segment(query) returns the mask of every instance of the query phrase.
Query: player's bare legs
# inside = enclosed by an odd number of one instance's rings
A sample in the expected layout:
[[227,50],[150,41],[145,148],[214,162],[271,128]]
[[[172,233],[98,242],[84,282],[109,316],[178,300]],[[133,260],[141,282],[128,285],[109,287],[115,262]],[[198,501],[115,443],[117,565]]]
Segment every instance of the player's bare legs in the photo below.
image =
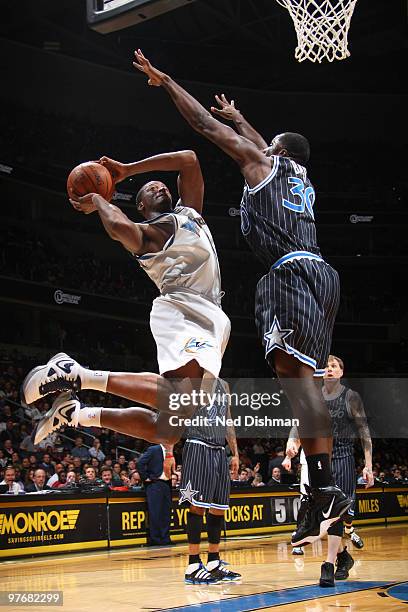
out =
[[[332,427],[330,415],[322,394],[320,380],[315,378],[313,368],[304,364],[294,357],[276,348],[273,353],[274,367],[284,390],[288,398],[295,417],[299,420],[298,430],[301,443],[306,455],[326,454],[331,455],[332,449]],[[316,437],[310,438],[310,432],[314,432]],[[331,481],[328,477],[327,485]]]
[[[162,376],[151,373],[136,374],[130,373],[115,373],[86,370],[65,354],[56,355],[45,367],[46,372],[33,370],[25,384],[24,393],[30,397],[35,397],[36,387],[42,387],[41,395],[59,390],[58,386],[68,390],[76,390],[75,386],[80,389],[93,389],[114,394],[159,409],[159,413],[143,408],[111,409],[96,407],[87,407],[80,409],[80,402],[67,393],[55,401],[51,410],[39,424],[36,435],[36,443],[61,425],[106,427],[115,431],[154,442],[174,443],[180,438],[183,428],[175,426],[170,421],[172,415],[191,415],[196,406],[189,404],[185,406],[170,404],[171,397],[178,397],[180,393],[186,393],[188,398],[193,390],[199,391],[202,384],[204,372],[196,360],[192,360],[183,366]],[[60,378],[38,385],[38,379],[43,379],[55,366],[63,370],[65,378]]]
[[331,418],[320,388],[319,388],[313,375],[314,371],[311,367],[303,364],[296,358],[279,349],[275,349],[272,356],[275,369],[284,391],[288,398],[295,417],[299,420],[298,431],[300,440],[305,452],[308,468],[310,486],[308,490],[308,501],[304,513],[298,523],[297,529],[292,536],[292,545],[296,547],[310,543],[322,537],[327,531],[352,504],[352,500],[347,498],[339,488],[333,485],[331,468],[332,435]]

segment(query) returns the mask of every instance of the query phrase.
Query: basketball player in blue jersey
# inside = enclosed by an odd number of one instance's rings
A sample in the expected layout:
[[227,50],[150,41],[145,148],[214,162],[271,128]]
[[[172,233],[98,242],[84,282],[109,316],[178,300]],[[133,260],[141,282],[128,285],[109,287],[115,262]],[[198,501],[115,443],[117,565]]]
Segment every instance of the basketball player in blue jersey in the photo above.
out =
[[[180,437],[182,428],[172,427],[169,421],[170,415],[191,414],[198,405],[174,405],[181,393],[193,393],[211,387],[221,368],[221,360],[230,334],[230,321],[221,308],[221,280],[218,259],[211,233],[201,215],[203,201],[204,185],[199,162],[193,151],[180,151],[158,155],[132,164],[123,164],[105,157],[99,160],[111,171],[116,183],[131,175],[154,171],[178,171],[179,201],[174,209],[169,189],[161,182],[153,180],[145,184],[137,195],[137,208],[146,221],[135,224],[118,208],[94,193],[71,202],[77,210],[86,214],[97,213],[106,231],[111,238],[121,243],[158,287],[160,294],[153,302],[150,320],[151,330],[156,343],[160,375],[149,373],[121,373],[86,369],[65,353],[56,354],[47,364],[36,367],[27,375],[22,388],[25,401],[29,404],[50,393],[62,392],[37,427],[35,440],[36,444],[61,426],[91,426],[102,427],[157,443],[175,443]],[[159,410],[158,412],[143,408],[113,409],[82,407],[78,399],[71,397],[71,393],[83,389],[92,389],[113,394]]]
[[326,533],[328,528],[349,508],[352,502],[340,489],[332,484],[330,460],[332,446],[331,419],[320,388],[316,384],[314,375],[323,376],[329,352],[334,321],[339,301],[339,281],[337,272],[323,260],[317,244],[313,209],[315,193],[305,167],[309,158],[309,143],[301,134],[283,133],[274,138],[269,147],[263,139],[247,122],[237,126],[240,133],[217,120],[195,99],[168,75],[153,67],[139,49],[135,54],[134,66],[148,77],[149,85],[164,88],[180,112],[193,129],[214,143],[236,161],[246,181],[241,206],[242,231],[250,246],[269,271],[259,282],[256,294],[256,323],[265,348],[266,358],[278,376],[291,404],[295,416],[300,422],[299,432],[307,458],[312,489],[307,508],[292,541],[293,546],[300,546],[314,541]]
[[[188,505],[187,528],[189,551],[189,563],[185,573],[185,582],[189,584],[209,584],[220,579],[225,582],[240,580],[241,575],[227,568],[225,562],[220,559],[219,553],[222,528],[224,524],[224,515],[229,506],[230,490],[231,485],[229,467],[237,472],[239,468],[239,460],[237,442],[234,427],[227,425],[226,420],[231,418],[228,396],[229,390],[226,384],[219,379],[214,386],[214,400],[203,406],[194,413],[194,421],[199,424],[188,426],[184,432],[186,440],[183,450],[182,465],[182,476],[179,505]],[[207,510],[206,527],[208,535],[208,560],[204,567],[200,557],[200,545],[204,514]],[[232,453],[230,467],[228,463],[225,447],[226,440]]]
[[[356,439],[360,439],[364,454],[365,464],[363,470],[363,478],[366,484],[366,489],[374,485],[374,479],[372,469],[372,441],[362,400],[359,394],[341,383],[341,379],[344,373],[344,362],[338,357],[330,354],[324,379],[323,394],[333,421],[333,443],[332,466],[334,481],[340,486],[353,501],[353,505],[343,517],[328,529],[328,548],[326,560],[321,568],[320,587],[334,587],[335,580],[343,580],[347,578],[354,561],[342,542],[343,530],[343,521],[345,535],[349,537],[356,548],[362,548],[364,544],[361,538],[354,530],[352,523],[354,516],[354,506],[356,494],[356,471],[354,459],[354,447]],[[299,452],[300,442],[296,428],[292,428],[286,447],[286,457],[282,464],[286,469],[290,469],[291,459]],[[302,496],[307,496],[309,481],[307,463],[302,449],[300,456],[301,470],[301,490]],[[302,549],[296,547],[292,549],[294,554],[303,554]]]

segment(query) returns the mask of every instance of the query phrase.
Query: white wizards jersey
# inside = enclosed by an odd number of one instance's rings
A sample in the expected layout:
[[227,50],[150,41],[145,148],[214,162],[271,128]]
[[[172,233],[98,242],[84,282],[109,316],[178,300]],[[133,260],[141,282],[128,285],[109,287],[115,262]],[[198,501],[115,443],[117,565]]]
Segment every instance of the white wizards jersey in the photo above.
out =
[[220,305],[222,295],[219,262],[213,239],[209,229],[204,220],[198,212],[191,208],[177,205],[174,211],[162,214],[146,223],[153,224],[165,224],[172,230],[172,234],[164,245],[162,250],[156,253],[148,253],[137,257],[140,265],[146,272],[162,293],[180,289],[203,295],[212,301]]

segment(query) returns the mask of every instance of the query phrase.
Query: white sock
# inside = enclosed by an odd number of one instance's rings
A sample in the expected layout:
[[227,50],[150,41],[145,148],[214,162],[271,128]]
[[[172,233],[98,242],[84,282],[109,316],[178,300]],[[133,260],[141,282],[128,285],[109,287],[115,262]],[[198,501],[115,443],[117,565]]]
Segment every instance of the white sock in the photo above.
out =
[[218,560],[214,560],[209,562],[207,562],[206,567],[208,571],[212,571],[212,570],[217,568],[220,563],[220,562],[219,558]]
[[78,418],[78,425],[89,427],[101,427],[101,422],[100,424],[102,408],[84,407],[79,411]]
[[199,563],[191,563],[193,564],[189,564],[185,572],[187,574],[191,574],[195,571],[199,569],[200,565]]
[[110,372],[107,371],[91,370],[85,368],[81,368],[80,376],[81,380],[81,389],[90,389],[100,391],[106,393],[107,384]]

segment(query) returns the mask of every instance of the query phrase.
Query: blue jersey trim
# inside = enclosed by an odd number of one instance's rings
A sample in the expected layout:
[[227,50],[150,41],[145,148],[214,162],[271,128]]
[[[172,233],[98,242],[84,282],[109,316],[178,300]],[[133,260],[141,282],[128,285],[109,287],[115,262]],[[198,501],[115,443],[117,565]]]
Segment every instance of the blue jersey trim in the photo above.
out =
[[[302,362],[312,367],[316,372],[316,368],[317,362],[313,358],[303,354],[297,350],[286,343],[286,350],[282,347],[276,346],[265,353],[266,358],[270,352],[276,348],[282,350],[287,353],[292,355]],[[317,372],[321,372],[318,369]],[[317,375],[322,375],[321,373]]]
[[285,263],[292,260],[305,258],[308,259],[312,259],[320,261],[324,261],[322,257],[316,254],[306,251],[296,251],[287,254],[278,259],[271,267],[271,269],[276,269]]
[[279,165],[279,156],[274,156],[274,164],[270,173],[270,174],[257,185],[251,188],[248,185],[248,193],[252,195],[261,189],[274,178],[277,172]]

